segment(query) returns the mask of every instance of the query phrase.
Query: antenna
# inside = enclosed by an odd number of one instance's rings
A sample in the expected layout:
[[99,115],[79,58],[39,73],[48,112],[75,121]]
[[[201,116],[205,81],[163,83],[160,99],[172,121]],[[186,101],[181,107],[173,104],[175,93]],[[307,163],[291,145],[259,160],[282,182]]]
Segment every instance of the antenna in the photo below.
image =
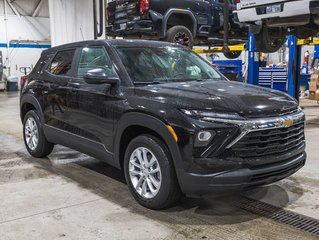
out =
[[82,29],[82,27],[80,27],[80,30],[83,41],[85,40],[84,37]]

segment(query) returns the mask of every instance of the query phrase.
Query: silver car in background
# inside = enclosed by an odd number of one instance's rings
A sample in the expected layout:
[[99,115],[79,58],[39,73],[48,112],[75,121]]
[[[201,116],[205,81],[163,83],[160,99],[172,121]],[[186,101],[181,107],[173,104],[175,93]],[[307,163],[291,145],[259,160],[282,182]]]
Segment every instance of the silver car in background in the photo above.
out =
[[319,31],[319,0],[287,0],[283,1],[273,0],[234,0],[237,5],[237,9],[235,12],[240,22],[246,23],[250,24],[250,31],[255,34],[256,48],[262,52],[276,52],[283,44],[287,35],[294,35],[301,39],[305,39],[309,37],[314,37],[318,35]]

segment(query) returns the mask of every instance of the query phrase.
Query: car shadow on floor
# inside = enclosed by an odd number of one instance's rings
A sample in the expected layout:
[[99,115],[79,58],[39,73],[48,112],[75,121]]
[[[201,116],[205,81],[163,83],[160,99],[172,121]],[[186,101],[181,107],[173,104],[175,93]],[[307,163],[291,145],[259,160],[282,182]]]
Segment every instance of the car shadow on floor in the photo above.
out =
[[147,209],[139,205],[131,195],[126,185],[124,174],[119,170],[103,162],[80,153],[63,147],[59,147],[50,156],[47,160],[37,159],[24,155],[23,159],[36,163],[36,167],[66,178],[76,183],[81,187],[87,189],[105,199],[114,202],[122,207],[127,208],[132,212],[143,215],[149,218],[165,222],[172,222],[173,224],[218,225],[233,224],[245,222],[261,217],[238,207],[238,203],[243,197],[252,197],[257,200],[263,199],[269,192],[276,193],[271,195],[274,199],[270,200],[276,202],[279,207],[284,208],[287,204],[291,204],[286,190],[278,185],[273,185],[261,187],[242,194],[219,197],[209,199],[201,198],[193,198],[183,197],[176,206],[160,211],[155,211]]
[[304,129],[308,130],[312,128],[318,128],[319,126],[319,117],[315,117],[317,118],[312,118],[311,120],[307,120],[306,123],[306,128]]

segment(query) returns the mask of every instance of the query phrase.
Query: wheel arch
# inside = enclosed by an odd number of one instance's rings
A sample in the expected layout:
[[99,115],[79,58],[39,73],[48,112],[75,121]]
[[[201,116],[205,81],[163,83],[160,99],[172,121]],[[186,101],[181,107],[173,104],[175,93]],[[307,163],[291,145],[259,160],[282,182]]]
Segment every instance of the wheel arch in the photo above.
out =
[[[163,36],[166,37],[167,30],[167,25],[170,18],[172,16],[175,14],[178,15],[184,15],[190,17],[192,25],[190,30],[195,38],[197,34],[197,21],[192,11],[184,9],[178,9],[172,8],[168,10],[164,16],[162,25],[163,32]],[[176,26],[179,25],[178,23]],[[183,26],[185,26],[184,24]]]
[[28,111],[32,110],[36,110],[39,116],[42,123],[44,122],[44,117],[41,106],[39,102],[35,97],[28,94],[21,96],[20,107],[20,118],[23,123],[23,121],[25,116]]
[[[165,143],[169,150],[173,159],[173,163],[175,167],[175,170],[178,176],[178,168],[181,162],[181,158],[177,143],[169,130],[164,122],[157,118],[143,113],[133,112],[124,114],[118,123],[114,141],[114,154],[115,166],[120,169],[122,169],[123,165],[125,151],[127,146],[132,139],[137,136],[141,134],[149,134],[154,135],[159,138]],[[136,133],[131,135],[126,134]]]

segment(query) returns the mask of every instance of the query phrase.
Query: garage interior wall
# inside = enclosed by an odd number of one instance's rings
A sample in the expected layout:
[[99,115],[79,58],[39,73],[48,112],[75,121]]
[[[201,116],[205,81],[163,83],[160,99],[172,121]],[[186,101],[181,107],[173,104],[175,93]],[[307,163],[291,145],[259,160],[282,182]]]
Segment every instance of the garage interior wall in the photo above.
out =
[[92,0],[49,0],[50,23],[51,29],[51,38],[52,46],[54,46],[66,43],[85,40],[89,40],[93,39],[94,34],[93,27],[93,5]]
[[[8,76],[15,76],[19,77],[25,74],[19,72],[20,67],[33,67],[37,61],[43,49],[50,46],[50,27],[48,3],[48,0],[24,0],[6,1],[6,15],[5,12],[4,0],[0,0],[0,51],[2,51],[3,57],[3,62],[6,67],[4,73]],[[9,1],[12,7],[8,4]]]

